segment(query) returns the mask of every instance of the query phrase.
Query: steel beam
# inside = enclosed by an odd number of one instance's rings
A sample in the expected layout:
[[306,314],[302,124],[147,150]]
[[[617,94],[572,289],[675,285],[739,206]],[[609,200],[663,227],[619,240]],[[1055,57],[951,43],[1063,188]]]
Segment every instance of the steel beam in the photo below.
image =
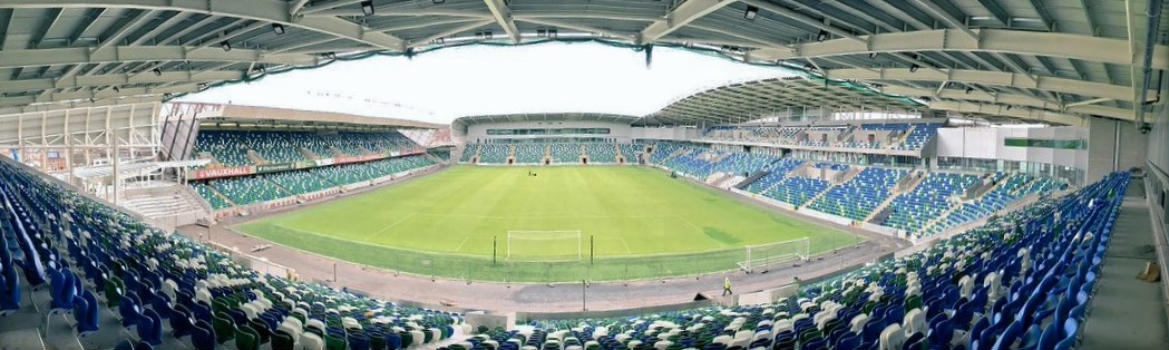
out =
[[697,19],[722,8],[737,1],[735,0],[686,0],[667,13],[664,18],[655,21],[641,31],[639,38],[641,43],[648,43],[653,42],[678,29],[683,27]]
[[[971,37],[959,29],[939,29],[907,32],[886,33],[863,36],[865,43],[849,39],[834,39],[821,42],[798,43],[791,48],[764,48],[749,53],[749,58],[766,61],[800,59],[807,57],[826,57],[846,55],[862,55],[870,53],[917,52],[939,51],[948,52],[984,52],[1072,58],[1089,61],[1127,65],[1131,64],[1127,40],[1098,37],[1067,33],[1035,32],[1016,30],[984,29],[973,30],[977,37]],[[1169,46],[1157,45],[1152,66],[1159,69],[1169,69]]]

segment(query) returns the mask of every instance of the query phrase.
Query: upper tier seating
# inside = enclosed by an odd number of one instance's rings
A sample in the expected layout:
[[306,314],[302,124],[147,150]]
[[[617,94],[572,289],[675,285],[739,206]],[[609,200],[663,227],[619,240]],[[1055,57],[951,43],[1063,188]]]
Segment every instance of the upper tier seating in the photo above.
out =
[[[852,125],[828,126],[789,126],[785,127],[769,126],[719,126],[707,127],[702,137],[721,140],[759,142],[780,145],[795,145],[821,147],[836,147],[870,149],[890,148],[900,150],[920,150],[935,134],[941,124],[933,123],[917,123],[907,122],[873,123],[859,125],[859,130],[873,130],[888,131],[895,141],[888,145],[883,137],[870,142],[858,135],[846,141],[838,142],[834,136],[838,134],[846,135],[858,128]],[[803,133],[810,131],[831,131],[827,141],[821,141],[817,136],[803,141],[797,141]],[[910,132],[903,141],[898,141],[906,132]]]
[[1042,203],[998,219],[974,231],[938,243],[921,252],[876,263],[835,278],[803,287],[797,295],[764,305],[726,307],[722,306],[604,319],[584,319],[537,322],[534,332],[492,332],[471,341],[517,342],[536,349],[580,348],[606,350],[631,349],[691,349],[714,350],[743,349],[1074,349],[1094,293],[1113,226],[1129,175],[1119,172],[1062,199]]
[[956,196],[962,196],[968,188],[978,182],[979,178],[973,175],[938,172],[929,174],[913,191],[899,195],[889,206],[891,212],[882,225],[900,229],[910,232],[915,232],[923,228],[929,222],[935,219],[952,207]]
[[346,155],[361,155],[373,152],[385,153],[417,147],[412,141],[397,132],[351,132],[329,133],[283,131],[249,131],[201,130],[198,135],[195,146],[195,155],[204,152],[210,153],[222,164],[226,166],[253,165],[247,156],[247,150],[253,150],[268,163],[283,163],[309,160],[306,156],[300,152],[301,147],[320,158],[333,158],[335,149]]
[[[181,235],[152,228],[124,213],[113,209],[5,161],[0,163],[0,312],[34,322],[4,322],[5,332],[29,333],[58,349],[63,344],[79,345],[82,336],[89,349],[261,349],[402,349],[449,338],[462,321],[458,314],[413,308],[359,296],[318,284],[303,283],[261,273],[236,263],[234,258]],[[128,337],[134,340],[129,347],[117,343]],[[20,296],[36,288],[34,299]],[[6,336],[1,342],[26,340]],[[28,348],[28,342],[15,348]]]
[[922,149],[929,140],[936,136],[937,130],[941,125],[939,124],[932,123],[928,124],[917,124],[909,134],[903,143],[894,146],[895,149],[904,150],[917,150]]
[[879,205],[887,199],[893,186],[908,173],[906,170],[869,167],[863,170],[855,177],[842,185],[834,187],[816,202],[812,203],[809,207],[818,211],[837,215],[856,220],[864,220]]

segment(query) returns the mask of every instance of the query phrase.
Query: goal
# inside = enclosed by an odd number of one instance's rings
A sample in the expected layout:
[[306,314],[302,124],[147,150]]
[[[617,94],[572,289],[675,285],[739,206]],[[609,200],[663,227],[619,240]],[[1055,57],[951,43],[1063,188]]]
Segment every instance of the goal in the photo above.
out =
[[583,257],[582,240],[582,233],[578,230],[566,230],[564,231],[508,231],[506,242],[506,260],[511,261],[544,262],[580,261]]
[[738,263],[739,267],[748,272],[753,272],[757,269],[779,264],[797,261],[803,261],[808,259],[810,255],[810,239],[807,237],[803,238],[787,241],[748,246],[745,247],[745,259]]

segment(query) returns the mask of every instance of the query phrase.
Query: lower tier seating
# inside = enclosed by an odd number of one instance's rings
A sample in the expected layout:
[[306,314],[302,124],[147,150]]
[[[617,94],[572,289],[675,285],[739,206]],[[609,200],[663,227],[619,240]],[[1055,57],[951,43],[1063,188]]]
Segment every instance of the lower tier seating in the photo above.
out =
[[612,143],[586,143],[585,146],[587,155],[588,155],[590,163],[616,163],[616,146]]
[[209,202],[213,210],[228,208],[231,205],[214,194],[207,186],[213,187],[237,205],[246,205],[315,192],[330,188],[374,179],[393,174],[428,166],[435,164],[433,160],[423,155],[411,156],[378,160],[369,162],[319,167],[275,173],[252,175],[252,176],[215,179],[204,182],[194,182],[190,184],[201,197]]
[[280,275],[263,274],[237,263],[234,258],[181,235],[153,228],[126,214],[32,173],[30,169],[0,160],[0,319],[6,334],[31,334],[33,339],[1,336],[4,348],[172,349],[224,349],[247,350],[272,349],[340,350],[416,348],[450,338],[462,322],[462,315],[406,306],[356,295],[320,284],[299,282]]
[[610,318],[534,322],[534,332],[491,332],[471,338],[470,343],[517,343],[536,349],[691,349],[714,350],[743,349],[1071,349],[1076,347],[1084,319],[1089,312],[1122,197],[1131,176],[1117,172],[1094,184],[1058,200],[1045,201],[995,220],[974,231],[938,243],[918,253],[873,264],[827,281],[804,286],[796,294],[768,304],[745,306],[720,306]]
[[517,144],[515,154],[516,162],[522,164],[536,164],[541,162],[545,155],[546,145],[542,144]]
[[829,187],[830,183],[826,180],[809,178],[800,176],[791,176],[781,181],[773,188],[763,195],[792,205],[798,207],[802,206]]
[[900,229],[910,232],[916,232],[953,206],[959,196],[964,194],[967,189],[977,183],[979,178],[973,175],[936,172],[929,174],[912,192],[900,194],[890,205],[890,215],[883,223],[883,225]]
[[855,220],[862,220],[872,213],[874,209],[888,198],[890,192],[895,184],[909,172],[905,170],[874,167],[868,167],[863,170],[851,180],[832,189],[809,207],[815,210],[841,216]]

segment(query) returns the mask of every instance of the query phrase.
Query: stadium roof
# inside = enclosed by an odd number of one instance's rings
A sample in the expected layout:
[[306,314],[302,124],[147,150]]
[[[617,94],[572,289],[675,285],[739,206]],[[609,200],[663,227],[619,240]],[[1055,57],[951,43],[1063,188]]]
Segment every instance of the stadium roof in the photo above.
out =
[[758,80],[727,85],[699,92],[677,100],[660,110],[637,121],[641,125],[686,124],[701,123],[714,124],[735,123],[749,121],[784,111],[808,109],[874,110],[899,110],[904,111],[924,109],[924,105],[908,98],[886,95],[856,84],[820,79],[809,79],[801,77],[789,77]]
[[880,82],[887,93],[928,98],[930,108],[1026,118],[1054,112],[1063,121],[1088,115],[1130,120],[1144,117],[1133,101],[1151,101],[1150,71],[1169,69],[1168,25],[1162,0],[1097,1],[1065,0],[1008,1],[1004,0],[577,0],[555,1],[517,0],[371,0],[90,0],[0,0],[0,27],[5,31],[0,44],[0,112],[60,108],[53,103],[66,101],[78,105],[155,101],[228,81],[246,80],[295,67],[311,67],[370,54],[412,55],[436,48],[471,43],[510,44],[587,38],[645,50],[649,44],[677,46],[716,53],[757,64],[777,64],[805,69],[833,79]]
[[371,126],[402,128],[416,128],[431,129],[444,128],[446,124],[438,124],[397,118],[365,116],[341,113],[258,106],[206,104],[198,103],[171,103],[170,108],[182,109],[188,106],[211,106],[215,108],[203,109],[199,115],[200,119],[215,123],[238,124],[259,124],[270,126]]
[[466,134],[466,130],[469,125],[488,123],[513,122],[547,121],[551,122],[570,121],[602,121],[632,124],[640,117],[623,115],[598,113],[522,113],[518,114],[491,115],[462,117],[452,121],[451,128],[458,134]]

